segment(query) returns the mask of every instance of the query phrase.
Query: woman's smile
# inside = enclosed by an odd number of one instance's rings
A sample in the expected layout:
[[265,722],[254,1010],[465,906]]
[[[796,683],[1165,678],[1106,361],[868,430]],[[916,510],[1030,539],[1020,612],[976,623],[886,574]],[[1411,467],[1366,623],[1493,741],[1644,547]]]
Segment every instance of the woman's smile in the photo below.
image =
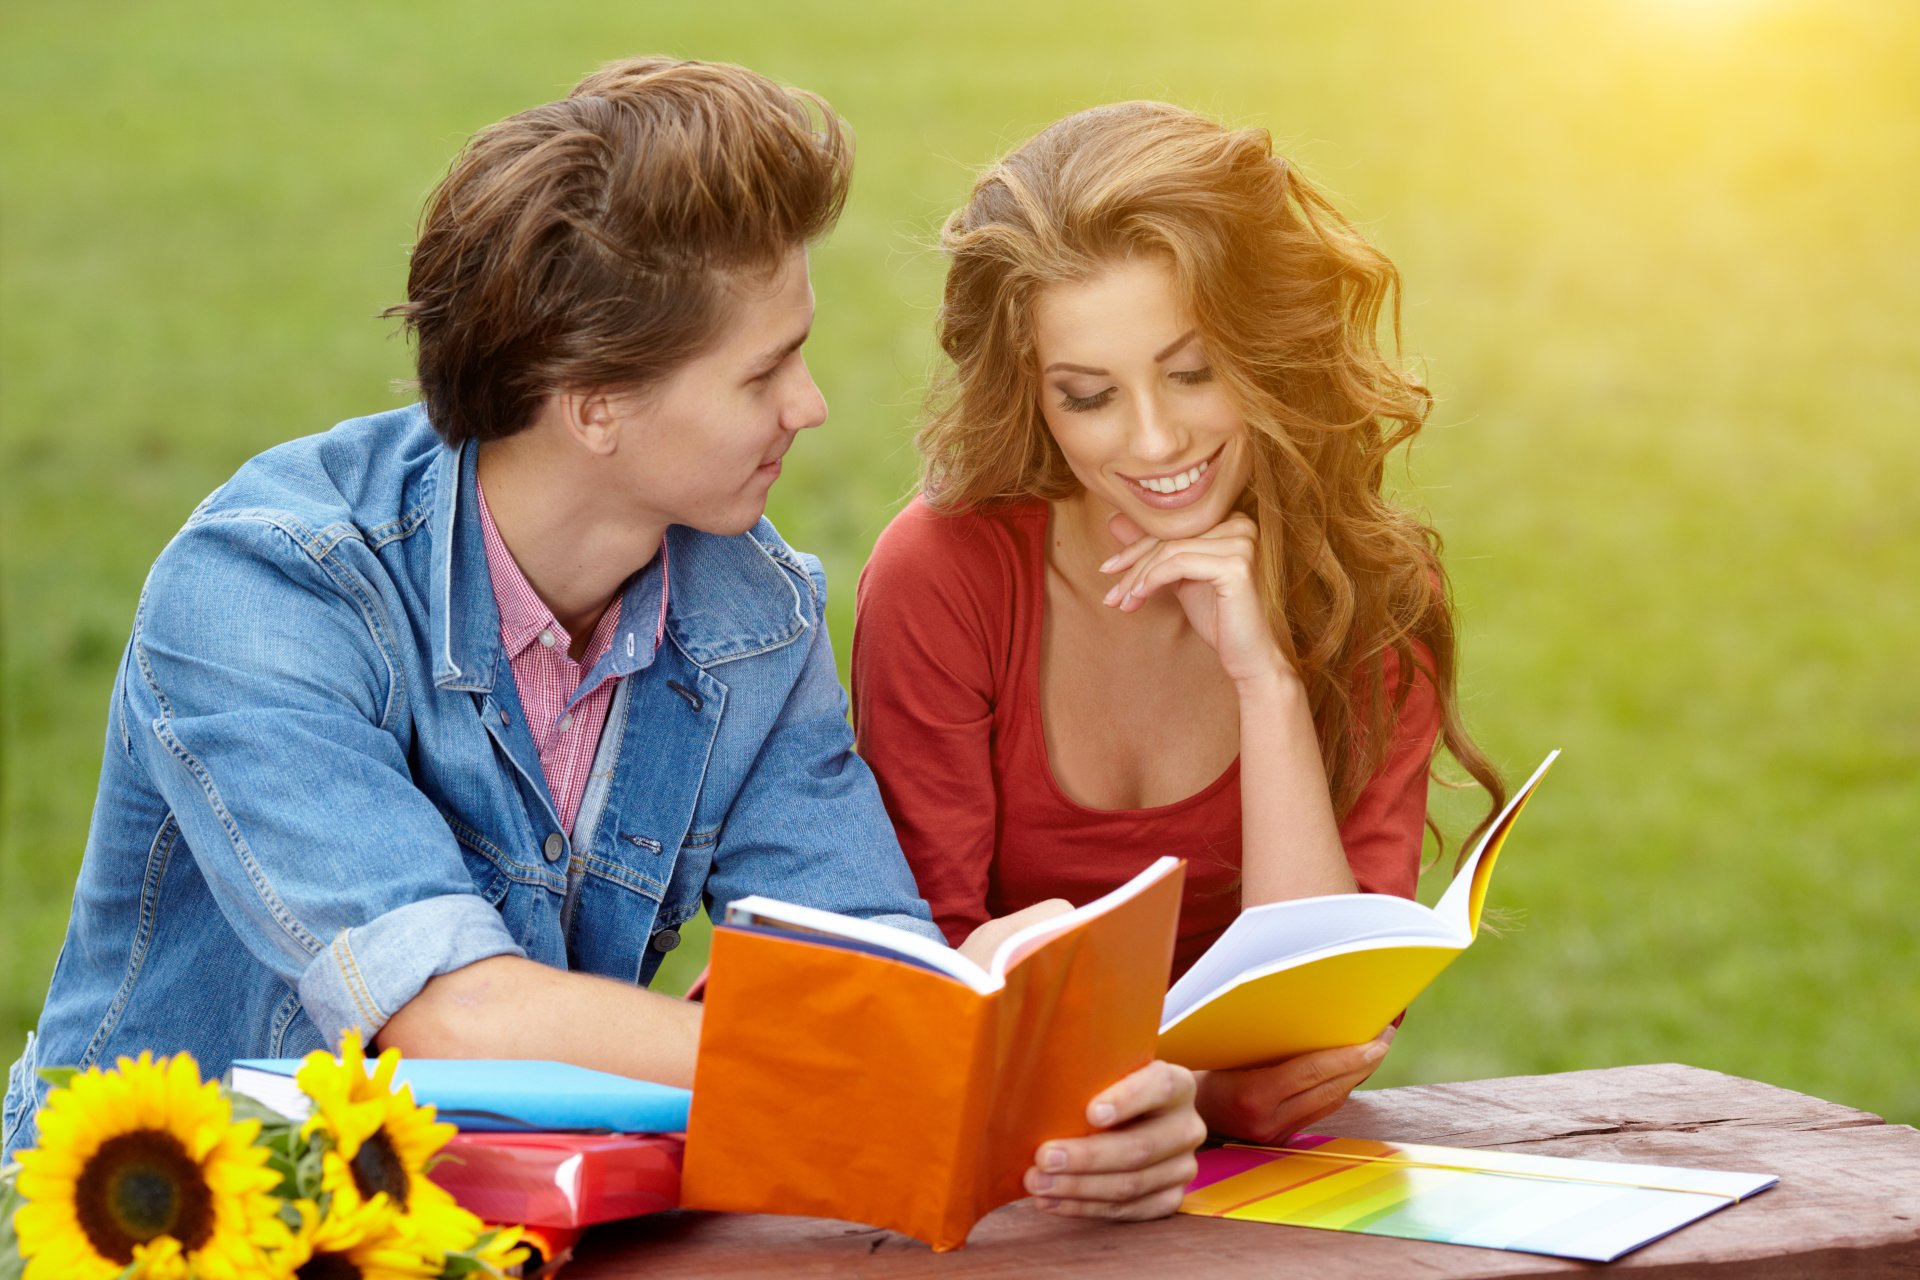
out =
[[1200,501],[1211,488],[1216,464],[1224,445],[1189,468],[1143,476],[1136,476],[1120,473],[1120,477],[1136,499],[1150,506],[1164,510],[1183,508]]

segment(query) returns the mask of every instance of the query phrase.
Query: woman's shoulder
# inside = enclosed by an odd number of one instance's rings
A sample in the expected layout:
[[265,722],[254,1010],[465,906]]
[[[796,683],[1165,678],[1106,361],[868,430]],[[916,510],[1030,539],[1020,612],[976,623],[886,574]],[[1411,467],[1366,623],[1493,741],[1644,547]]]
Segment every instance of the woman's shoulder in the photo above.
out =
[[1019,581],[1046,535],[1048,511],[1045,502],[1035,499],[999,503],[949,512],[934,506],[923,494],[915,496],[890,522],[880,536],[861,579],[863,589],[871,582],[911,589],[917,584],[931,589],[957,578],[977,586]]

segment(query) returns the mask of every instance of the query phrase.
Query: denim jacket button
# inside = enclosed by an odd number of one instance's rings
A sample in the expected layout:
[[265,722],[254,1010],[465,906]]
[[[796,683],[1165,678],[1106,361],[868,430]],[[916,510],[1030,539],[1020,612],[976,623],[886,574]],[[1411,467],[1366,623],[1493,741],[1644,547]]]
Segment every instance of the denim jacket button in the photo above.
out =
[[680,941],[680,936],[676,930],[669,928],[654,935],[651,940],[651,945],[654,950],[663,954],[670,952],[677,947]]
[[546,837],[543,844],[543,855],[550,862],[558,861],[563,855],[565,851],[565,839],[559,832],[553,832]]

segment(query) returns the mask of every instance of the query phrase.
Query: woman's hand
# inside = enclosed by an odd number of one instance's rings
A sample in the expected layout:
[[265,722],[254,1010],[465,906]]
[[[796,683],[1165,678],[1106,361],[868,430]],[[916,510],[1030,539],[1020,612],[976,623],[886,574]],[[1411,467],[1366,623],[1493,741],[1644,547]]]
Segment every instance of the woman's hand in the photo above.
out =
[[1109,530],[1124,547],[1100,566],[1102,573],[1120,576],[1103,603],[1129,613],[1162,588],[1171,585],[1192,627],[1217,653],[1226,674],[1239,685],[1293,672],[1274,639],[1254,571],[1257,549],[1257,525],[1248,515],[1236,512],[1198,537],[1164,542],[1149,536],[1128,516],[1118,513],[1109,520]]
[[1308,1053],[1268,1066],[1237,1070],[1218,1070],[1199,1073],[1196,1106],[1210,1131],[1265,1146],[1282,1142],[1341,1108],[1353,1090],[1377,1069],[1393,1039],[1397,1028],[1390,1026],[1366,1044]]
[[1198,1169],[1194,1151],[1206,1136],[1206,1128],[1194,1109],[1195,1077],[1188,1069],[1157,1060],[1092,1098],[1086,1110],[1087,1121],[1101,1131],[1085,1137],[1050,1141],[1042,1145],[1025,1177],[1025,1186],[1041,1209],[1060,1216],[1136,1220],[1164,1217],[1175,1212]]

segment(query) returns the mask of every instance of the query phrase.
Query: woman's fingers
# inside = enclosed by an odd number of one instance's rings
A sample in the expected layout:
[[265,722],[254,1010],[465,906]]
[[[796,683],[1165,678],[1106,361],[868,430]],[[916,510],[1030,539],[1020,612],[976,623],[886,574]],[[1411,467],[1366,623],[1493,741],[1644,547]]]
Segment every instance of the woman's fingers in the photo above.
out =
[[1100,565],[1100,572],[1107,574],[1115,574],[1120,573],[1133,566],[1161,545],[1158,540],[1148,537],[1143,537],[1135,540]]
[[1250,560],[1232,550],[1212,550],[1220,543],[1182,544],[1164,544],[1137,566],[1126,581],[1109,594],[1108,601],[1129,612],[1137,608],[1155,592],[1165,586],[1185,581],[1208,582],[1217,589],[1248,587],[1253,583]]
[[1375,1070],[1386,1053],[1389,1040],[1383,1036],[1362,1044],[1308,1053],[1265,1067],[1204,1073],[1197,1106],[1211,1128],[1244,1140],[1265,1143],[1279,1141],[1333,1112]]
[[[1165,542],[1146,535],[1129,517],[1116,514],[1109,522],[1110,531],[1125,545],[1100,565],[1100,572],[1119,575],[1158,551],[1204,550],[1219,553],[1229,550],[1234,554],[1244,553],[1250,565],[1257,548],[1257,526],[1251,518],[1241,513],[1236,513],[1194,538]],[[1207,543],[1229,544],[1226,548],[1202,546]]]

